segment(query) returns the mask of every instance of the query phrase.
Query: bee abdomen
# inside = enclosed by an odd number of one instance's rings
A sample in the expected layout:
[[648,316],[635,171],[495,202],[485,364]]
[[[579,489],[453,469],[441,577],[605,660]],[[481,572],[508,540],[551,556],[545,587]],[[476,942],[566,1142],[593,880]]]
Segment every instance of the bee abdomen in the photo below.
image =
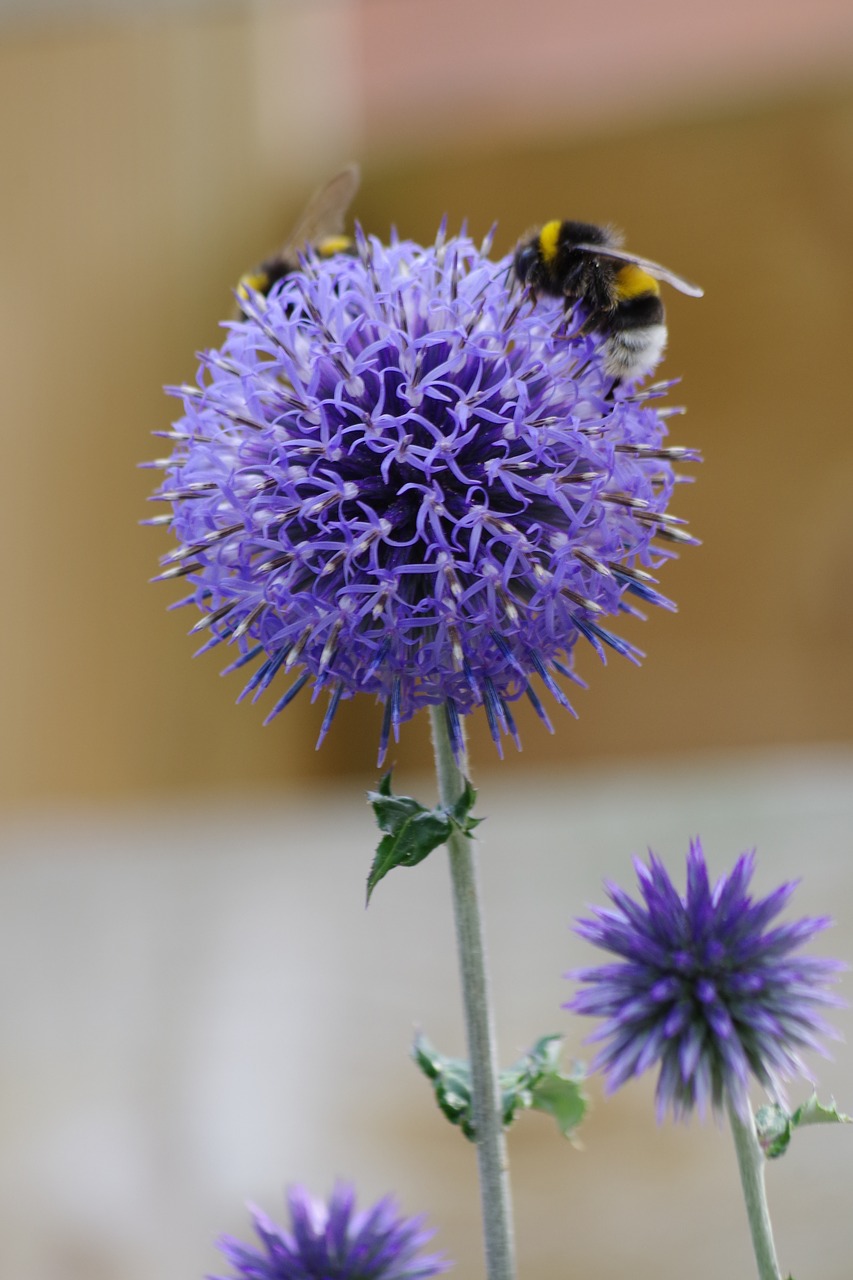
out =
[[647,318],[640,318],[636,308],[632,307],[630,316],[622,314],[627,308],[625,303],[614,313],[604,346],[604,365],[606,373],[619,382],[632,382],[646,375],[656,367],[662,358],[667,342],[667,329],[663,321],[663,307],[659,307],[658,318],[653,319],[650,307]]
[[349,256],[356,256],[355,243],[351,237],[342,234],[324,237],[314,247],[318,256],[325,259],[341,254],[345,254]]
[[619,302],[609,317],[606,325],[610,332],[622,332],[664,324],[665,316],[664,307],[659,294],[644,294]]

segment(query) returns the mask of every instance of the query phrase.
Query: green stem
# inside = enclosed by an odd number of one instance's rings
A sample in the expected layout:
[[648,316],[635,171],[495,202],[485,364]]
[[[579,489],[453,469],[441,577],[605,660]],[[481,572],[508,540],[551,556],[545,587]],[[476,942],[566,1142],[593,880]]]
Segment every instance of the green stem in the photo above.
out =
[[[475,1128],[488,1280],[512,1280],[515,1270],[508,1165],[502,1122],[495,1037],[487,971],[483,921],[473,842],[456,830],[447,842],[450,865],[457,941],[472,1088],[473,1116]],[[430,707],[430,713],[440,804],[451,808],[463,792],[468,759],[454,760],[443,707]]]
[[748,1111],[748,1119],[744,1119],[738,1115],[730,1101],[728,1111],[738,1162],[758,1272],[760,1280],[782,1280],[776,1255],[764,1184],[764,1170],[765,1158],[758,1141],[752,1111]]

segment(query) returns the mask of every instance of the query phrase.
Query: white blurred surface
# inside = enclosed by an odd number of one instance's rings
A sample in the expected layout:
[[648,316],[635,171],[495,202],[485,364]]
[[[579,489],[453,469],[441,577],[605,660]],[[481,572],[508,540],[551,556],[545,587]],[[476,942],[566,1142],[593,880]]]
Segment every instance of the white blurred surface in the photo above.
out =
[[[459,1276],[481,1274],[473,1151],[435,1110],[428,1087],[406,1058],[415,1025],[447,1053],[463,1052],[446,870],[441,851],[415,870],[398,870],[379,886],[367,913],[362,898],[375,835],[361,795],[342,791],[232,798],[115,812],[56,812],[7,825],[0,862],[0,1276],[26,1280],[183,1280],[221,1269],[211,1242],[221,1230],[249,1236],[243,1202],[251,1199],[280,1219],[282,1188],[296,1180],[325,1195],[338,1175],[354,1180],[362,1202],[392,1190],[408,1213],[427,1212]],[[560,974],[592,957],[568,926],[586,903],[603,901],[602,876],[633,885],[630,855],[652,846],[681,882],[689,837],[700,832],[714,873],[726,871],[741,850],[758,845],[757,893],[800,875],[795,914],[831,912],[838,923],[815,950],[851,960],[853,945],[853,751],[827,749],[523,780],[511,762],[481,782],[482,858],[502,1060],[507,1065],[543,1032],[563,1031],[573,1055],[592,1026],[573,1024],[559,1006],[572,990]],[[717,1126],[655,1126],[651,1077],[594,1106],[579,1153],[540,1116],[523,1116],[510,1138],[521,1274],[711,1280],[754,1273],[730,1140]],[[799,1277],[848,1280],[853,1242],[853,1129],[807,1130],[767,1173],[782,1265]],[[822,1092],[853,1112],[852,1049],[840,1043],[833,1062],[817,1065]],[[430,799],[432,788],[400,777],[394,787]],[[850,1035],[850,1014],[834,1019]]]

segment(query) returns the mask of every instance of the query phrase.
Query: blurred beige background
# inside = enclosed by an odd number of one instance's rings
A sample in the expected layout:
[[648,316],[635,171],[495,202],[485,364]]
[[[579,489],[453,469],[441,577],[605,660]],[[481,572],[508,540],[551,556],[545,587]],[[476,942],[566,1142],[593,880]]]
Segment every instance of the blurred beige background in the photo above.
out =
[[[288,1039],[290,991],[252,976],[253,913],[280,899],[294,948],[265,962],[300,966],[349,933],[369,992],[376,1061],[399,1067],[401,1092],[363,1180],[370,1195],[397,1186],[411,1212],[469,1195],[467,1153],[440,1130],[402,1057],[419,1002],[372,967],[378,946],[359,898],[371,843],[360,792],[373,782],[377,708],[345,703],[321,752],[313,750],[323,708],[299,701],[265,730],[259,707],[234,706],[240,679],[219,680],[216,653],[191,662],[190,614],[164,612],[180,589],[147,585],[168,538],[139,525],[154,478],[135,464],[163,450],[147,433],[167,427],[176,408],[160,387],[193,377],[196,349],[215,343],[238,274],[282,238],[311,190],[345,160],[360,159],[364,178],[354,212],[368,230],[431,238],[443,212],[480,234],[497,218],[499,252],[544,218],[572,216],[621,224],[632,247],[705,285],[701,304],[669,293],[670,351],[662,372],[682,378],[672,440],[700,447],[706,459],[676,503],[704,544],[664,570],[663,589],[680,608],[622,628],[649,655],[642,669],[579,654],[590,687],[552,737],[520,707],[524,753],[499,767],[482,722],[474,721],[471,747],[486,812],[527,798],[546,814],[522,838],[542,862],[535,888],[516,885],[511,849],[496,836],[496,938],[509,1060],[543,1029],[564,993],[555,986],[539,1019],[513,1019],[526,1000],[516,961],[529,945],[513,911],[520,896],[532,929],[559,878],[547,973],[571,964],[564,925],[601,880],[649,842],[679,860],[694,830],[717,832],[719,871],[747,844],[782,842],[784,873],[797,873],[795,837],[841,922],[836,945],[853,942],[849,806],[853,725],[853,437],[849,404],[853,291],[853,11],[848,0],[583,5],[552,0],[302,0],[258,3],[8,0],[0,5],[0,346],[4,395],[4,623],[0,636],[0,867],[8,1001],[0,1091],[7,1162],[1,1165],[0,1271],[24,1280],[134,1280],[143,1264],[168,1280],[214,1267],[209,1237],[242,1221],[235,1203],[251,1193],[272,1212],[281,1183],[302,1177],[324,1191],[337,1171],[356,1177],[366,1129],[337,1148],[341,1113],[290,1115],[309,1086],[298,1071],[264,1134],[262,1117],[302,1034],[317,1022],[337,1055],[335,974],[318,973]],[[596,1117],[587,1146],[637,1171],[653,1160],[660,1201],[693,1184],[714,1201],[717,1175],[699,1168],[703,1141],[729,1155],[720,1133],[657,1133],[641,1090],[615,1105],[633,1144]],[[567,1240],[543,1235],[555,1143],[536,1119],[518,1140],[523,1269],[553,1274]],[[319,837],[346,874],[346,893],[314,940],[300,895],[324,876],[303,853],[313,814],[337,807]],[[655,1224],[648,1275],[681,1276],[689,1227],[670,1242]],[[425,732],[408,724],[396,759],[401,786],[428,767]],[[819,1221],[833,1247],[813,1273],[839,1280],[850,1274],[844,1223]],[[477,1272],[468,1201],[440,1243]],[[403,928],[411,912],[428,951],[427,899],[405,878],[394,890]],[[584,1260],[604,1278],[627,1267],[610,1229]],[[634,1184],[626,1173],[606,1211],[620,1221]],[[853,1107],[847,1049],[831,1082]],[[236,925],[228,913],[235,895],[248,904]],[[279,868],[275,830],[294,865]],[[226,1043],[236,1066],[215,1068]],[[456,1019],[456,990],[442,987]]]

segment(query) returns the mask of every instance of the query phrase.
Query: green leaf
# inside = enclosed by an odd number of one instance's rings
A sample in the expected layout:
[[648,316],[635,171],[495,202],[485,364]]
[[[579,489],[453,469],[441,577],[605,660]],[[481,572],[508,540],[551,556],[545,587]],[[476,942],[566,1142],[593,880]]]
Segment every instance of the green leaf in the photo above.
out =
[[[582,1089],[583,1070],[576,1066],[571,1076],[565,1076],[557,1069],[562,1036],[552,1035],[540,1038],[528,1053],[499,1076],[503,1125],[508,1128],[519,1111],[533,1109],[551,1114],[564,1136],[571,1138],[586,1112],[587,1104]],[[445,1116],[461,1128],[466,1137],[472,1140],[476,1137],[474,1128],[469,1064],[463,1060],[446,1057],[438,1052],[425,1037],[419,1034],[414,1042],[413,1057],[420,1069],[432,1082],[437,1104]]]
[[484,819],[475,819],[470,816],[478,793],[466,777],[463,792],[449,811],[449,815],[462,834],[469,835],[477,825]]
[[411,797],[394,795],[391,790],[391,775],[389,771],[381,778],[378,791],[368,791],[368,799],[373,808],[377,823],[381,831],[391,834],[397,833],[406,823],[419,814],[429,812],[423,805]]
[[820,1103],[815,1092],[809,1099],[796,1110],[791,1117],[791,1123],[793,1128],[819,1124],[848,1124],[853,1123],[853,1118],[838,1111],[836,1104],[832,1099],[827,1107]]
[[769,1104],[759,1108],[755,1115],[756,1129],[760,1146],[768,1159],[778,1158],[786,1152],[792,1135],[791,1118],[785,1110],[776,1104]]
[[562,1135],[572,1141],[576,1130],[584,1119],[588,1106],[588,1102],[582,1087],[584,1075],[582,1068],[576,1067],[574,1073],[570,1076],[554,1073],[545,1075],[532,1091],[531,1108],[547,1113],[554,1118]]
[[417,1033],[412,1050],[414,1060],[425,1076],[432,1081],[437,1104],[445,1116],[454,1124],[460,1127],[467,1138],[474,1140],[474,1133],[471,1115],[471,1099],[470,1070],[467,1061],[447,1057],[439,1053],[423,1034]]
[[839,1111],[833,1100],[827,1107],[820,1103],[815,1093],[806,1102],[790,1114],[776,1104],[761,1107],[756,1114],[756,1125],[759,1141],[768,1159],[777,1158],[786,1153],[795,1129],[820,1124],[853,1124],[853,1118]]
[[380,781],[379,790],[367,792],[380,830],[385,833],[377,848],[367,881],[367,903],[379,881],[397,866],[412,867],[424,860],[433,850],[445,844],[454,828],[468,837],[481,820],[472,818],[470,813],[476,798],[476,791],[466,779],[462,795],[450,809],[440,806],[430,810],[412,797],[394,795],[391,789],[391,773],[387,772]]

